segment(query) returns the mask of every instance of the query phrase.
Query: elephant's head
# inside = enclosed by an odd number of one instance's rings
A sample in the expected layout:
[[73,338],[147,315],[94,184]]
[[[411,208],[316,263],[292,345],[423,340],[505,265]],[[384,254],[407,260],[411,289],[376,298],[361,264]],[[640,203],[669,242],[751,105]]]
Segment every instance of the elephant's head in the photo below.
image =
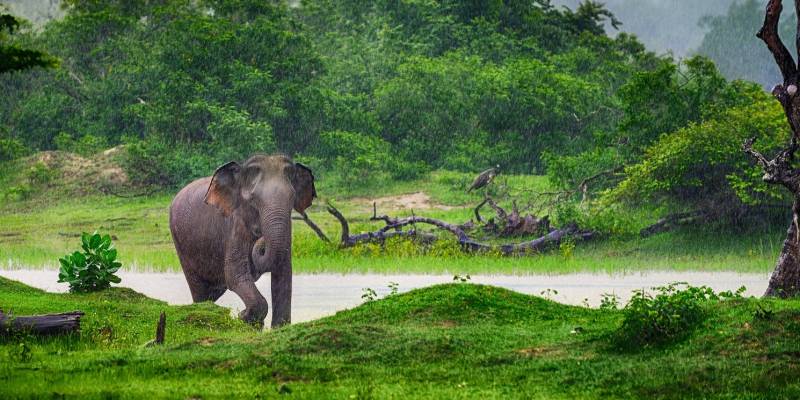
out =
[[253,246],[251,254],[253,264],[257,270],[263,272],[271,270],[277,266],[288,265],[291,247],[291,212],[293,208],[302,214],[311,204],[316,195],[313,172],[303,164],[293,162],[289,157],[281,155],[254,155],[241,165],[235,162],[230,162],[218,168],[212,178],[205,199],[206,203],[215,206],[226,215],[241,219],[245,228],[260,237]]

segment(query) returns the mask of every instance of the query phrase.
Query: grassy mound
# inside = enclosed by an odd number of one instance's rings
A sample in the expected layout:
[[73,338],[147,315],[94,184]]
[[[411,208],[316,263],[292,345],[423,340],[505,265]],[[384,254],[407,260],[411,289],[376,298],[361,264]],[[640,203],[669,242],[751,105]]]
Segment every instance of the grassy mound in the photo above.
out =
[[[465,284],[440,285],[374,301],[330,317],[261,334],[230,317],[228,310],[209,303],[175,307],[120,288],[92,295],[49,294],[0,277],[0,304],[20,315],[81,309],[86,312],[80,336],[60,338],[9,337],[0,341],[0,353],[7,362],[0,363],[0,397],[153,397],[186,398],[247,397],[269,398],[286,395],[304,398],[623,398],[628,397],[651,398],[701,397],[706,398],[796,398],[800,393],[800,302],[746,299],[710,304],[708,319],[686,339],[669,346],[639,351],[618,351],[609,340],[621,325],[621,312],[572,307],[494,287]],[[153,337],[159,311],[167,311],[167,344],[156,348],[141,347]]]
[[126,150],[122,147],[116,147],[89,156],[63,151],[45,151],[12,161],[0,164],[0,183],[3,189],[0,193],[0,197],[7,201],[30,200],[35,204],[52,200],[52,195],[65,196],[77,196],[96,195],[115,188],[119,191],[129,183],[128,177],[121,165],[121,158]]
[[334,318],[342,323],[376,323],[418,325],[423,326],[446,323],[459,324],[498,324],[530,323],[536,321],[558,319],[563,316],[579,314],[587,309],[568,306],[501,288],[482,285],[463,285],[445,284],[411,291],[401,295],[391,296],[383,301],[369,302],[358,308],[339,314]]

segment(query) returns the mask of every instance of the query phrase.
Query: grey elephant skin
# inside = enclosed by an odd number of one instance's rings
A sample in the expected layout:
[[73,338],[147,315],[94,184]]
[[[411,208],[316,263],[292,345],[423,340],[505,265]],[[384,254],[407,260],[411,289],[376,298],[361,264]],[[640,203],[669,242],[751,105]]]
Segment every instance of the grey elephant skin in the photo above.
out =
[[244,301],[245,308],[240,314],[241,319],[261,327],[269,309],[268,303],[255,284],[261,275],[270,271],[273,314],[271,324],[274,328],[291,322],[292,269],[291,244],[292,237],[291,214],[293,209],[304,215],[305,210],[316,196],[313,171],[283,155],[254,155],[242,164],[231,162],[219,167],[212,176],[196,180],[185,187],[176,195],[170,207],[170,229],[177,253],[194,302],[215,301],[229,288]]

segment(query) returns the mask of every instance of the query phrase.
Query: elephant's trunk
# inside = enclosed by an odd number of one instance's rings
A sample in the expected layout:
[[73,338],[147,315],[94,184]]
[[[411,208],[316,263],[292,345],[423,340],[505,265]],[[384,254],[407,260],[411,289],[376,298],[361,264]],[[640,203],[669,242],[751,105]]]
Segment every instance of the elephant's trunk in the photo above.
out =
[[291,243],[291,197],[287,195],[285,199],[272,197],[260,211],[263,236],[254,243],[251,251],[251,255],[255,268],[261,272],[273,271],[290,261]]
[[[261,269],[261,267],[265,268],[269,268],[268,262],[268,258],[267,251],[268,253],[267,244],[265,239],[262,235],[254,244],[251,251],[251,258],[253,265]],[[269,272],[269,269],[261,271],[264,272]]]

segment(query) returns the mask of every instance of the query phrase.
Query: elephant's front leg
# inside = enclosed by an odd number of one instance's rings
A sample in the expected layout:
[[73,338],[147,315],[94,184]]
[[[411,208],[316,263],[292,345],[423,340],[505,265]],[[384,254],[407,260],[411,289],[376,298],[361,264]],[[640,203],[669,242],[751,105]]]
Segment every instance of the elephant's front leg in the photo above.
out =
[[292,274],[291,263],[284,267],[271,271],[271,293],[273,305],[273,312],[271,325],[273,329],[291,322],[291,309],[292,287]]
[[264,320],[268,313],[269,307],[266,300],[256,287],[254,279],[250,270],[250,264],[248,253],[249,249],[245,249],[242,245],[245,241],[241,241],[236,244],[232,244],[226,253],[225,270],[225,278],[227,287],[239,296],[245,304],[245,309],[238,315],[241,319],[258,327],[263,327]]

